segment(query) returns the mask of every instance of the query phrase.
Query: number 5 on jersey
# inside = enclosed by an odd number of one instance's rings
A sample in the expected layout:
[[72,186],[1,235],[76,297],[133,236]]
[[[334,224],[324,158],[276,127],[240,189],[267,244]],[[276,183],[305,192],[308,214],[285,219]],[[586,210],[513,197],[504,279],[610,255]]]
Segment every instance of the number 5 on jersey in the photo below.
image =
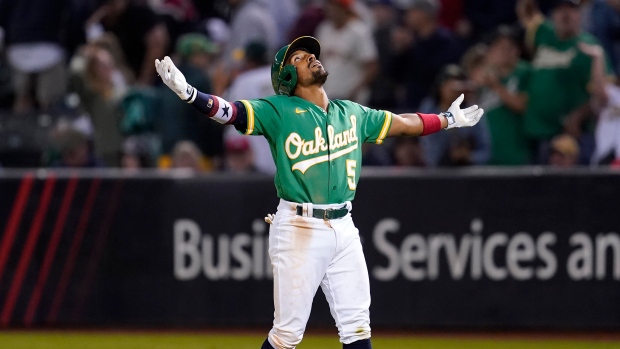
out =
[[347,178],[348,185],[350,190],[355,190],[356,188],[355,176],[356,160],[346,160]]

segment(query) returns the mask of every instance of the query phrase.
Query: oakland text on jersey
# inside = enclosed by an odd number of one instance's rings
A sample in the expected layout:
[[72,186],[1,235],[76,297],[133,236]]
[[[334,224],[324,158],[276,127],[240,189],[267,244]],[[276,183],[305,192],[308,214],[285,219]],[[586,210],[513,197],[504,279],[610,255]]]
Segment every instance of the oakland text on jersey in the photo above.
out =
[[[307,169],[316,164],[340,157],[353,151],[358,148],[358,139],[356,133],[356,116],[351,114],[350,119],[352,127],[336,134],[334,128],[331,124],[327,128],[329,142],[326,142],[321,128],[317,126],[314,132],[314,140],[305,140],[297,132],[292,132],[287,138],[285,144],[285,150],[289,159],[293,160],[298,158],[301,154],[308,156],[323,153],[325,154],[298,162],[292,165],[292,170],[298,170],[304,173]],[[327,152],[339,149],[348,146],[350,146],[345,149],[340,150],[328,156]]]

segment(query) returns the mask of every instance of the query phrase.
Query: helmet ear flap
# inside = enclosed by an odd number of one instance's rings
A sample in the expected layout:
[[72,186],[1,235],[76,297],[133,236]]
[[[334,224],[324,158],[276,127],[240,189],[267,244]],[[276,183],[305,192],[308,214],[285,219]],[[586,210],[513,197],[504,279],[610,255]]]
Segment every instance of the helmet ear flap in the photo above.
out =
[[297,74],[295,66],[290,65],[286,65],[280,70],[278,77],[278,94],[291,96],[297,83]]

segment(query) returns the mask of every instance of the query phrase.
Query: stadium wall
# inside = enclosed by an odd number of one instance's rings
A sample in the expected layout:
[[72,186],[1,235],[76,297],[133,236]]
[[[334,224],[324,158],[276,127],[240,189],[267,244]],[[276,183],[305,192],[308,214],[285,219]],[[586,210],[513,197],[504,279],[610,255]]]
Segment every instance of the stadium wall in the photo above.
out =
[[[61,327],[72,326],[269,327],[273,317],[272,278],[267,251],[268,226],[262,217],[275,211],[277,200],[272,178],[260,176],[194,176],[186,172],[132,174],[116,171],[93,171],[71,172],[38,170],[0,173],[0,327]],[[353,206],[353,218],[360,231],[371,281],[373,325],[395,328],[588,329],[620,329],[620,172],[583,169],[568,172],[537,168],[424,171],[365,170]],[[322,291],[317,292],[309,325],[334,326]]]

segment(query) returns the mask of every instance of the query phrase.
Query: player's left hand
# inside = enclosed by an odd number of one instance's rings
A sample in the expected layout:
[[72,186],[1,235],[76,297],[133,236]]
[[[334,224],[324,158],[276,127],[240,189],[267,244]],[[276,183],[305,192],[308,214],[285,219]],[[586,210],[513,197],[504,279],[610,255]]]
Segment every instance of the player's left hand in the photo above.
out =
[[445,128],[448,129],[458,127],[466,127],[473,126],[478,123],[484,112],[484,110],[475,105],[469,107],[461,110],[460,106],[464,99],[464,95],[462,93],[451,105],[447,112],[442,113],[448,120],[448,126]]

